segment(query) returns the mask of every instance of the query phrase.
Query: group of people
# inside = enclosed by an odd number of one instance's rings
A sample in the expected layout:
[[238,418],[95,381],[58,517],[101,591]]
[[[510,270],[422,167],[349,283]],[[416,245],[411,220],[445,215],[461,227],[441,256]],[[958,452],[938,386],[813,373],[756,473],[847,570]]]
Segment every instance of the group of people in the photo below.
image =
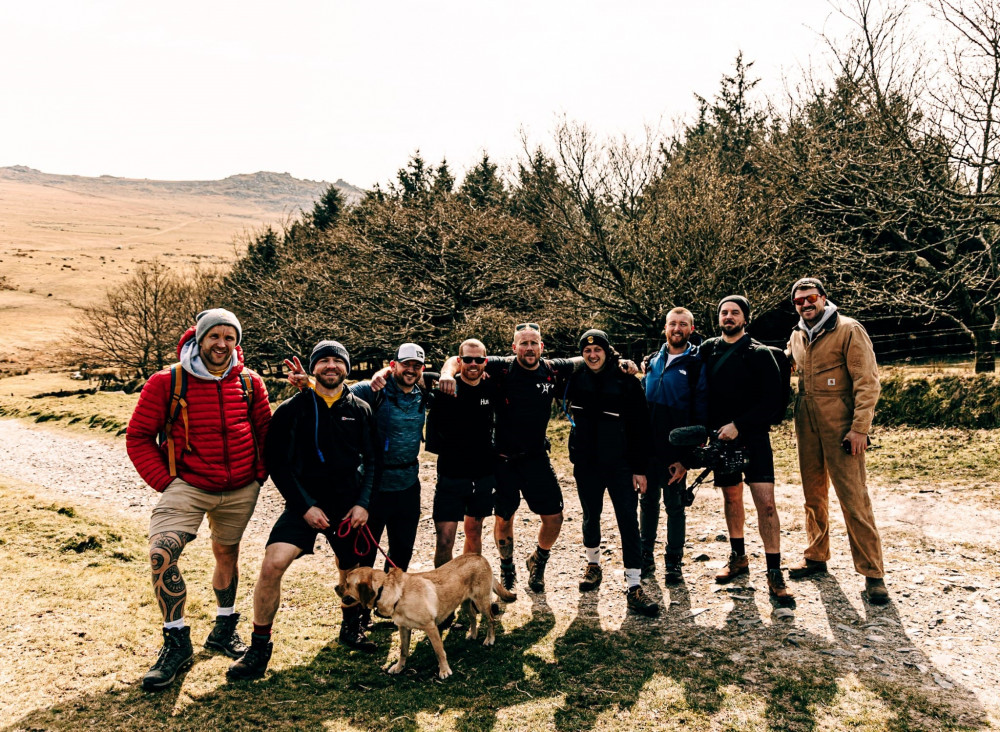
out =
[[[530,590],[544,592],[546,566],[563,524],[563,494],[549,457],[548,422],[559,402],[570,421],[569,453],[582,510],[585,565],[578,589],[591,592],[601,586],[601,517],[606,493],[611,499],[620,535],[628,609],[647,616],[657,616],[660,607],[645,594],[640,580],[656,573],[655,551],[661,496],[667,517],[664,579],[668,585],[683,582],[689,451],[669,441],[671,430],[698,425],[745,456],[741,470],[713,477],[721,492],[732,552],[715,582],[726,583],[750,571],[744,536],[744,480],[756,506],[770,596],[783,605],[794,601],[781,570],[780,527],[774,496],[774,465],[769,436],[773,406],[784,386],[772,351],[748,336],[751,308],[745,296],[723,297],[718,306],[719,337],[700,340],[691,311],[678,307],[666,314],[664,345],[638,368],[618,355],[605,332],[591,328],[580,337],[578,357],[546,359],[540,325],[525,321],[514,328],[511,356],[490,356],[480,340],[465,340],[437,374],[424,373],[425,352],[417,343],[403,343],[388,366],[368,380],[346,385],[352,368],[349,350],[333,339],[315,344],[305,369],[296,357],[286,363],[299,392],[272,412],[262,379],[244,366],[238,317],[224,309],[206,310],[179,340],[179,363],[149,378],[126,431],[128,452],[142,478],[161,494],[150,521],[150,556],[154,592],[163,616],[163,647],[142,685],[151,690],[168,687],[194,654],[184,615],[186,588],[177,561],[207,515],[215,563],[216,622],[204,645],[236,659],[227,672],[234,680],[263,676],[272,652],[271,632],[285,572],[298,557],[312,553],[319,533],[327,538],[341,570],[374,565],[383,533],[388,537],[385,565],[408,569],[420,518],[420,446],[438,455],[433,510],[436,567],[452,560],[459,522],[464,525],[464,553],[481,553],[484,518],[493,514],[500,580],[509,591],[517,585],[513,519],[523,500],[540,521],[534,548],[524,561]],[[887,603],[880,542],[867,490],[864,455],[880,383],[871,342],[861,324],[840,314],[818,279],[796,281],[790,295],[800,317],[786,351],[798,377],[795,426],[805,502],[808,548],[788,573],[794,580],[825,572],[829,554],[828,489],[831,478],[842,506],[856,570],[866,578],[865,596],[871,603]],[[239,543],[268,473],[286,504],[270,532],[253,597],[253,627],[249,647],[238,636],[236,604]],[[344,608],[339,640],[349,647],[372,652],[369,611],[356,605]]]

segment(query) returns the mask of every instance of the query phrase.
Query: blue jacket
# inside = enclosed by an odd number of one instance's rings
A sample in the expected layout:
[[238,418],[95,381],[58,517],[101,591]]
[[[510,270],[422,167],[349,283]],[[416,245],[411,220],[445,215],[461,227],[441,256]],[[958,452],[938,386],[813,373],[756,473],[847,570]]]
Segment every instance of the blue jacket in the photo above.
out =
[[349,386],[350,393],[371,405],[377,427],[382,455],[383,470],[379,487],[380,492],[403,491],[418,482],[419,467],[418,458],[421,445],[426,408],[425,394],[417,384],[409,393],[403,392],[390,375],[384,389],[378,392],[373,391],[368,380]]
[[[671,430],[680,427],[707,423],[708,413],[707,377],[698,346],[689,344],[687,349],[667,366],[667,347],[665,343],[650,360],[643,381],[653,429],[653,450],[656,457],[669,462],[681,459],[683,453],[669,445],[668,437]],[[697,369],[697,380],[692,391],[693,373]]]

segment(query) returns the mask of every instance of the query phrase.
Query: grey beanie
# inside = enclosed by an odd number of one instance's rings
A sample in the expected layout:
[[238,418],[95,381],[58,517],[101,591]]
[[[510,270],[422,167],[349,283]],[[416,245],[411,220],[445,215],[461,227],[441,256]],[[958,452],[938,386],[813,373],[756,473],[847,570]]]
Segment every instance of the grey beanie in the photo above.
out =
[[351,370],[350,356],[346,348],[340,343],[334,340],[324,340],[317,343],[310,354],[308,374],[312,374],[315,365],[320,359],[328,357],[335,357],[341,360],[346,364],[348,376]]
[[241,325],[234,313],[222,308],[216,308],[203,311],[197,315],[196,321],[196,341],[199,345],[204,336],[214,327],[220,325],[224,325],[234,327],[237,333],[237,346],[241,342],[242,334],[242,330]]
[[791,298],[794,299],[796,291],[800,289],[807,289],[814,288],[818,290],[819,294],[826,298],[827,294],[822,282],[819,279],[811,277],[805,277],[796,281],[791,290]]
[[718,307],[720,311],[723,305],[728,302],[732,302],[736,303],[743,313],[746,322],[748,325],[750,321],[751,311],[750,304],[746,297],[739,295],[731,295],[720,300]]

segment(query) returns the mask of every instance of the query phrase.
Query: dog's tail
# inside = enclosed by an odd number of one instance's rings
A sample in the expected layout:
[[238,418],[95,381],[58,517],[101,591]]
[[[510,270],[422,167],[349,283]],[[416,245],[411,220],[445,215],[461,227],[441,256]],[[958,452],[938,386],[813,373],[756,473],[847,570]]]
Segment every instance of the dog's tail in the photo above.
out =
[[498,579],[494,577],[493,582],[493,591],[500,599],[507,603],[514,602],[517,600],[517,595],[505,589],[500,583]]

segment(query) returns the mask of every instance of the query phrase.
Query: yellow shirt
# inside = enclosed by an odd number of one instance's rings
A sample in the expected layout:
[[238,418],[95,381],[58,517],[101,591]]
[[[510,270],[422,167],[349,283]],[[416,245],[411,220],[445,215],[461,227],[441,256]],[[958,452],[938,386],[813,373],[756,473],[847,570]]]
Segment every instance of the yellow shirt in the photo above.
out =
[[331,396],[327,396],[318,392],[315,392],[317,396],[323,400],[328,408],[332,407],[337,401],[341,398],[345,391],[342,387],[335,395]]

